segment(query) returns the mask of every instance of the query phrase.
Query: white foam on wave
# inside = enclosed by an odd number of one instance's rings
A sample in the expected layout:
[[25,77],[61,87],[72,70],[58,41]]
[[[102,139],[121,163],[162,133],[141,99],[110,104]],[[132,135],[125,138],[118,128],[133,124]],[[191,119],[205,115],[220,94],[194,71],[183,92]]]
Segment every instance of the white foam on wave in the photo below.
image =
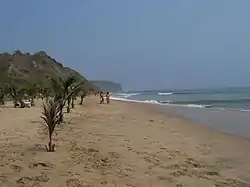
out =
[[160,104],[158,101],[154,100],[146,100],[142,102],[147,103],[156,104]]
[[248,109],[243,109],[239,111],[243,112],[250,112],[250,110]]
[[139,95],[143,93],[117,93],[116,95],[121,97],[124,98],[130,98],[128,97]]
[[162,103],[158,101],[154,100],[143,100],[145,101],[137,100],[132,100],[124,98],[112,97],[111,96],[111,100],[123,101],[130,102],[143,103],[154,104],[161,105],[176,106],[186,107],[197,108],[208,108],[212,106],[210,105],[202,105],[190,104],[184,105],[176,104],[166,103]]
[[212,106],[210,105],[204,105],[190,104],[185,105],[188,107],[199,108],[207,108]]
[[183,105],[179,104],[165,103],[161,103],[155,100],[146,100],[142,101],[138,100],[133,100],[124,98],[112,97],[111,96],[111,100],[113,100],[129,102],[141,103],[154,104],[166,106],[173,106],[182,107],[195,108],[206,109],[213,110],[230,111],[235,111],[246,112],[250,112],[250,110],[246,109],[237,109],[221,108],[212,108],[212,105],[205,105],[191,104]]
[[162,92],[158,93],[158,95],[167,96],[168,95],[172,95],[173,93],[172,92],[160,93]]
[[143,103],[158,104],[160,103],[155,100],[147,100],[143,101],[137,100],[132,100],[124,98],[112,97],[111,96],[111,100],[123,101],[130,102]]

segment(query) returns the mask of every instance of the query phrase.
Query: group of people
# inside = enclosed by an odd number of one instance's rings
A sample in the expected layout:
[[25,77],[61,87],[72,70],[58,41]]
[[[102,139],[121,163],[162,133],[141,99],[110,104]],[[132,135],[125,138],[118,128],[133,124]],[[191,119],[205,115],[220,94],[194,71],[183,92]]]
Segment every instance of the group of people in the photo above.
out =
[[111,96],[110,92],[107,92],[105,96],[105,93],[101,91],[100,94],[100,104],[104,104],[104,96],[106,99],[106,103],[109,104],[110,104],[110,94]]

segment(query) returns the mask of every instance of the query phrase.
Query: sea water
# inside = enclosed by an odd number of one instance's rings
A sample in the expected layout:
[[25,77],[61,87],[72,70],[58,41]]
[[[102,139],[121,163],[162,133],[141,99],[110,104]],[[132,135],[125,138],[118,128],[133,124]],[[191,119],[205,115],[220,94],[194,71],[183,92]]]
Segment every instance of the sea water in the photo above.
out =
[[229,133],[248,138],[250,138],[250,87],[235,87],[233,88],[202,89],[176,90],[167,90],[149,91],[135,92],[113,93],[113,99],[135,102],[141,102],[154,104],[155,106],[160,107],[164,111],[168,112],[172,112],[175,114],[180,115],[197,122],[206,125],[224,132]]

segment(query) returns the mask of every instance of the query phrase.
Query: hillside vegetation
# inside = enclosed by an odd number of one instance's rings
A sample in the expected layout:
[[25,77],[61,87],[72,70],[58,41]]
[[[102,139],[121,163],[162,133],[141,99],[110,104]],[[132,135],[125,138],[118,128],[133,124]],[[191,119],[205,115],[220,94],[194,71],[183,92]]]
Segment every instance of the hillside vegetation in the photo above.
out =
[[43,51],[36,52],[32,54],[28,53],[23,53],[20,51],[16,51],[12,54],[8,53],[0,53],[0,87],[4,87],[5,85],[10,83],[19,85],[25,83],[30,83],[38,85],[41,87],[47,87],[51,78],[59,79],[59,77],[64,78],[70,76],[74,76],[80,81],[84,81],[84,86],[85,90],[98,89],[97,87],[88,81],[85,77],[81,75],[77,72],[67,67],[64,67],[61,63],[57,61],[53,58],[48,55]]

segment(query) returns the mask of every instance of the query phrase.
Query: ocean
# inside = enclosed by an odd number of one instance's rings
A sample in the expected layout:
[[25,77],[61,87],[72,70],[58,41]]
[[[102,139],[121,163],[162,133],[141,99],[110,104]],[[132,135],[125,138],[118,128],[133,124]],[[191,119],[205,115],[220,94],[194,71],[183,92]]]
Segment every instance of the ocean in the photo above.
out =
[[150,91],[134,92],[114,93],[112,97],[123,100],[131,100],[141,102],[153,103],[157,104],[166,104],[182,106],[200,108],[216,108],[225,109],[246,110],[250,110],[250,87],[242,87],[236,88],[229,88],[207,89],[200,89],[178,90],[166,90]]
[[221,131],[250,139],[250,87],[233,87],[229,88],[203,89],[167,90],[126,92],[120,93],[112,93],[112,100],[119,100],[135,102],[140,102],[154,104],[154,106],[159,107],[164,111],[168,112],[172,112],[175,114],[183,116],[194,121]]

